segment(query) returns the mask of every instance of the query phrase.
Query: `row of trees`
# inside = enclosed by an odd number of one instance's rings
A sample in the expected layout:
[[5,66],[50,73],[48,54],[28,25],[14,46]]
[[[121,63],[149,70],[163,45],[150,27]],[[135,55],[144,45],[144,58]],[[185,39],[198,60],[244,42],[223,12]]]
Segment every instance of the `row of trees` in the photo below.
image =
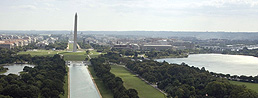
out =
[[244,47],[243,50],[238,51],[234,51],[226,50],[221,53],[226,54],[240,55],[246,55],[258,57],[258,49],[254,49],[250,50],[246,48],[248,47]]
[[89,44],[85,44],[82,42],[77,42],[82,49],[87,49],[91,48],[91,45]]
[[112,47],[101,45],[91,43],[90,45],[96,50],[98,51],[96,52],[105,52],[103,53],[110,51],[110,48]]
[[0,64],[13,63],[15,62],[18,63],[26,62],[31,63],[31,57],[32,59],[31,55],[28,54],[20,55],[15,54],[18,53],[14,50],[12,50],[4,48],[0,48]]
[[191,67],[185,64],[184,63],[180,65],[174,64],[169,64],[166,62],[158,62],[151,60],[144,60],[142,61],[132,60],[128,58],[123,58],[119,56],[121,55],[114,53],[108,53],[106,57],[107,57],[109,62],[119,63],[123,63],[126,64],[126,67],[136,73],[143,78],[148,81],[154,84],[157,84],[158,88],[162,89],[172,97],[185,98],[240,98],[258,98],[258,94],[254,91],[246,88],[245,86],[241,86],[230,84],[228,80],[221,78],[214,77],[214,76],[203,68],[201,69],[195,67]]
[[8,68],[4,68],[3,66],[0,66],[0,73],[5,72],[9,69]]
[[32,63],[36,65],[34,68],[28,67],[24,67],[23,72],[19,76],[14,74],[4,75],[0,75],[0,97],[3,98],[11,98],[9,97],[18,98],[38,98],[39,96],[42,98],[59,98],[59,94],[64,94],[64,90],[63,88],[65,80],[64,78],[67,73],[66,70],[65,65],[65,61],[59,56],[61,55],[55,55],[52,57],[40,57],[36,56],[31,58]]
[[149,57],[147,58],[154,58],[169,57],[187,57],[188,56],[188,52],[190,51],[184,50],[179,50],[168,49],[159,51],[154,50],[148,51],[144,51],[145,55]]
[[240,75],[242,76],[235,75],[225,74],[220,73],[216,73],[210,72],[213,76],[223,78],[227,78],[225,79],[236,81],[247,82],[254,83],[258,83],[258,76],[253,76],[255,77],[251,76]]
[[[31,58],[31,56],[29,55],[18,55],[16,54],[20,51],[25,51],[29,49],[35,49],[39,48],[34,44],[36,43],[30,43],[29,45],[22,47],[15,47],[14,49],[10,49],[2,48],[0,46],[0,64],[10,63],[17,62],[30,62],[32,61],[28,59]],[[59,50],[63,50],[67,48],[67,42],[56,42],[55,44],[51,44],[46,46],[46,49],[50,49],[55,48]]]
[[53,43],[49,43],[51,44],[45,46],[46,51],[47,50],[55,48],[55,49],[60,50],[65,50],[67,48],[67,44],[69,43],[66,42],[57,42]]
[[122,79],[120,77],[116,77],[115,75],[110,72],[111,67],[110,66],[110,65],[106,63],[106,58],[104,57],[100,57],[98,58],[94,58],[90,60],[94,69],[95,73],[96,71],[96,76],[100,78],[102,80],[106,87],[107,87],[111,90],[114,95],[114,98],[139,98],[138,96],[138,92],[134,89],[128,89],[128,90],[124,87]]

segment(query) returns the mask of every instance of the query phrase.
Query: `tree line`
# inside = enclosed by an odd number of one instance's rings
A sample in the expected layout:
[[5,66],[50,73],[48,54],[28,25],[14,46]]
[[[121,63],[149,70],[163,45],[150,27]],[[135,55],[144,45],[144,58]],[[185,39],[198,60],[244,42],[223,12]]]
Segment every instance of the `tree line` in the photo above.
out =
[[33,57],[30,57],[33,64],[36,65],[34,68],[30,67],[24,67],[23,72],[19,75],[14,74],[4,75],[0,75],[0,97],[3,98],[39,98],[37,97],[46,98],[59,98],[59,94],[64,94],[64,90],[63,88],[65,80],[64,78],[67,73],[66,70],[65,65],[65,61],[59,56],[61,55],[55,55],[52,57],[41,57],[37,56]]
[[0,64],[12,63],[25,62],[31,63],[31,55],[27,54],[21,55],[17,55],[17,52],[15,52],[20,50],[18,50],[12,49],[12,50],[4,48],[0,48]]
[[254,76],[253,78],[253,76],[249,76],[241,75],[242,76],[234,75],[226,74],[218,73],[210,72],[213,76],[221,78],[225,78],[229,80],[238,81],[245,82],[254,83],[258,83],[258,76]]
[[158,88],[166,92],[169,96],[169,97],[182,98],[258,98],[258,94],[254,91],[246,88],[245,86],[241,86],[230,84],[228,80],[221,78],[214,77],[213,75],[204,69],[205,68],[200,69],[196,67],[191,67],[186,64],[182,63],[181,65],[175,64],[170,64],[164,61],[165,62],[159,62],[151,60],[144,60],[142,61],[132,60],[129,58],[122,58],[119,54],[115,53],[108,53],[106,57],[109,58],[105,61],[116,63],[125,64],[128,69],[129,69],[143,78],[151,83],[156,84],[157,84]]
[[100,78],[103,82],[107,88],[109,88],[112,92],[114,96],[114,98],[139,98],[138,96],[138,92],[134,89],[127,89],[124,87],[122,79],[120,77],[116,77],[115,75],[110,72],[111,67],[110,66],[110,65],[105,62],[107,62],[105,57],[103,56],[102,56],[98,58],[94,58],[90,60],[94,69],[95,73],[96,71],[96,76]]
[[[57,41],[54,43],[50,43],[50,44],[45,46],[45,49],[48,50],[55,48],[57,50],[65,50],[67,48],[67,44],[69,43],[65,42],[57,42]],[[34,49],[35,49],[35,48],[34,47]]]
[[77,42],[82,49],[87,49],[92,48],[90,44],[85,44],[82,42]]
[[96,52],[103,52],[104,53],[110,51],[110,49],[111,47],[97,44],[90,43],[91,46],[96,50],[98,51]]
[[258,49],[249,49],[246,47],[244,47],[243,50],[235,51],[226,50],[222,52],[222,54],[226,54],[239,55],[247,55],[251,56],[258,57]]
[[5,73],[8,69],[9,68],[5,68],[2,66],[0,66],[0,73]]

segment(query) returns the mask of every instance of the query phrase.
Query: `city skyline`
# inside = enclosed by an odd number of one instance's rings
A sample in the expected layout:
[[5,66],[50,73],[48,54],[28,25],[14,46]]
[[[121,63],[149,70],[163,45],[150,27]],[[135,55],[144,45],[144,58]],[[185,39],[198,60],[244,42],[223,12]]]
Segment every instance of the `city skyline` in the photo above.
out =
[[256,17],[258,16],[258,0],[186,0],[181,1],[177,0],[172,1],[164,0],[159,1],[151,0],[130,0],[126,1],[118,0],[101,0],[97,1],[83,0],[18,0],[20,1],[12,0],[2,0],[0,6],[0,30],[73,30],[73,16],[75,12],[80,13],[80,19],[78,29],[84,31],[132,31],[136,30],[151,31],[218,31],[241,32],[258,32]]

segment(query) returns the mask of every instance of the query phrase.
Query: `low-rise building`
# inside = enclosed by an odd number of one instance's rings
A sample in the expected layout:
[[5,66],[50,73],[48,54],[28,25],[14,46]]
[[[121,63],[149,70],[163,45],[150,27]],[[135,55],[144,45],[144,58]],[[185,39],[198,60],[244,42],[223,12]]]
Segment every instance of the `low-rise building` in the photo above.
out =
[[172,49],[172,45],[144,45],[140,48],[143,50],[150,50],[154,49],[160,51],[161,50]]
[[123,49],[128,49],[139,50],[140,48],[138,44],[117,44],[112,46],[114,47],[112,48]]
[[12,43],[0,43],[0,47],[10,49],[14,48],[14,44]]

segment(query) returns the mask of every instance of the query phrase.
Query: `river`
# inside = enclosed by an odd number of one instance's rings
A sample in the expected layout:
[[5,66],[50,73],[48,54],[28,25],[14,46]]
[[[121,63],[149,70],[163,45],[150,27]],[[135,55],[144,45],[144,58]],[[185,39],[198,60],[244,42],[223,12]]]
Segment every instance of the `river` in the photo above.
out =
[[79,62],[71,62],[69,67],[70,79],[70,98],[100,98],[100,96],[96,88],[96,87],[93,82],[89,72],[86,65],[85,67],[84,64]]
[[19,76],[19,72],[23,71],[23,69],[25,66],[34,67],[34,65],[24,64],[9,64],[11,65],[4,66],[4,68],[8,68],[7,72],[3,73],[3,75],[7,75],[11,73],[14,74],[18,74]]
[[205,69],[210,71],[213,72],[227,74],[234,75],[238,75],[257,76],[258,74],[258,58],[256,57],[251,56],[235,55],[217,54],[192,54],[187,57],[189,58],[171,58],[157,59],[157,61],[162,62],[165,60],[166,62],[171,63],[175,63],[180,64],[183,62],[189,65],[189,66],[193,66],[201,68],[201,67],[205,67]]

